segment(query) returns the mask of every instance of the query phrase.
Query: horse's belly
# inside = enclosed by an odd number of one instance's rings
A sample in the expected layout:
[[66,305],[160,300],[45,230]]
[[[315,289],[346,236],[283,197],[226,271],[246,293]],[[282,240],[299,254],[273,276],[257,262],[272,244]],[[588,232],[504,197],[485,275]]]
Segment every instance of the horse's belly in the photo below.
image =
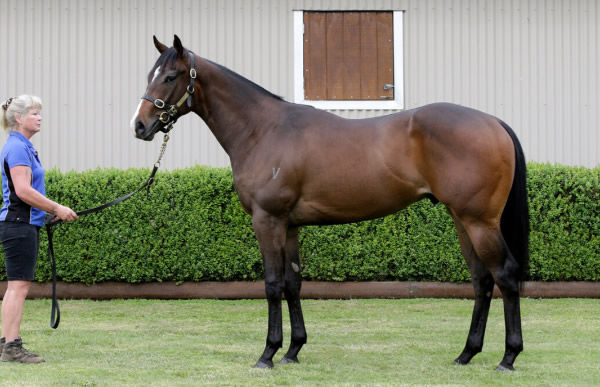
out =
[[316,224],[332,224],[353,222],[377,218],[397,212],[419,199],[420,195],[418,191],[411,187],[398,187],[370,186],[365,185],[354,189],[341,189],[342,187],[329,187],[313,194],[303,195],[297,202],[290,214],[290,222],[297,225]]

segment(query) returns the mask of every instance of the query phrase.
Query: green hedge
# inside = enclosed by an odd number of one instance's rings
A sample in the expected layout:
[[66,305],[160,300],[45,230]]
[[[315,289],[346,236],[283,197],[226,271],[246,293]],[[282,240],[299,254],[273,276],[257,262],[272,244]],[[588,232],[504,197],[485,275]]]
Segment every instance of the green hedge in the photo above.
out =
[[[234,189],[230,169],[194,167],[188,169],[159,173],[149,195],[144,192],[125,202],[99,213],[82,217],[80,221],[59,226],[54,236],[59,279],[68,282],[94,283],[108,281],[135,283],[159,281],[208,281],[256,280],[262,278],[262,261],[249,217],[242,209]],[[338,281],[395,280],[466,282],[470,276],[461,254],[453,224],[444,207],[424,200],[392,216],[358,224],[303,228],[300,235],[304,280]],[[530,247],[532,280],[550,281],[565,280],[600,281],[600,168],[590,169],[529,163],[529,194],[532,229]],[[129,170],[103,169],[80,173],[47,171],[47,195],[77,210],[95,206],[132,191],[146,179],[149,170]],[[37,281],[48,281],[51,274],[46,252],[47,240],[43,231],[36,277]],[[6,279],[4,265],[0,263],[0,279]]]

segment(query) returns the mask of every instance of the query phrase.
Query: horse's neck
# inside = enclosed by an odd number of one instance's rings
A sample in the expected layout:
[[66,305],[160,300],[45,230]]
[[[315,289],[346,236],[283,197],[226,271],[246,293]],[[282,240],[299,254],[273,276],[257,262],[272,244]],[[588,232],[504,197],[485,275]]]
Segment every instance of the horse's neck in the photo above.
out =
[[203,119],[232,160],[237,157],[242,157],[262,135],[262,131],[268,126],[266,121],[272,118],[273,114],[265,114],[266,110],[275,111],[282,102],[272,97],[241,79],[229,74],[217,66],[211,63],[206,63],[207,69],[200,78],[201,85],[202,101],[196,105],[196,112]]

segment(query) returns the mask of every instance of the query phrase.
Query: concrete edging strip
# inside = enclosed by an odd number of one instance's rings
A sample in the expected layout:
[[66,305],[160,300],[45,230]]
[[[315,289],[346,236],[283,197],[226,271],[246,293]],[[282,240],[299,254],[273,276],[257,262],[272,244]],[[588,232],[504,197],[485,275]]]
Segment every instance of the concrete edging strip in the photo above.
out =
[[[264,282],[260,281],[250,282],[210,282],[186,282],[179,284],[175,282],[161,282],[134,284],[110,282],[87,285],[80,283],[58,282],[57,287],[58,297],[62,299],[95,299],[93,300],[142,298],[151,299],[265,299]],[[392,298],[402,299],[411,298],[460,298],[471,299],[475,297],[471,283],[462,284],[431,282],[334,282],[305,281],[302,285],[301,297],[308,299]],[[524,282],[521,297],[542,298],[600,298],[600,282]],[[30,299],[51,297],[51,282],[42,283],[33,282],[28,295]],[[3,296],[7,283],[3,280],[0,284],[0,296]],[[499,297],[500,291],[495,287],[494,296]]]

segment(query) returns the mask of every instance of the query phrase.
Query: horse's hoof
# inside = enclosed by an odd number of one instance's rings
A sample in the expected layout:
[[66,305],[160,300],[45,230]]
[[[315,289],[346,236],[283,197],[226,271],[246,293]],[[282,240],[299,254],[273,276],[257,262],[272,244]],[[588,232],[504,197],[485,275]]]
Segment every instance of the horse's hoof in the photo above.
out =
[[295,364],[299,363],[299,361],[297,357],[290,358],[286,357],[283,357],[280,362],[281,365],[290,364]]
[[454,360],[453,365],[457,365],[455,366],[462,365],[467,365],[470,361],[470,357],[469,359],[465,359],[460,356]]
[[274,366],[273,362],[269,360],[267,361],[261,359],[255,364],[254,368],[261,369],[269,369],[274,367]]
[[496,371],[501,372],[510,371],[514,371],[514,367],[510,365],[504,365],[500,364],[496,369]]

